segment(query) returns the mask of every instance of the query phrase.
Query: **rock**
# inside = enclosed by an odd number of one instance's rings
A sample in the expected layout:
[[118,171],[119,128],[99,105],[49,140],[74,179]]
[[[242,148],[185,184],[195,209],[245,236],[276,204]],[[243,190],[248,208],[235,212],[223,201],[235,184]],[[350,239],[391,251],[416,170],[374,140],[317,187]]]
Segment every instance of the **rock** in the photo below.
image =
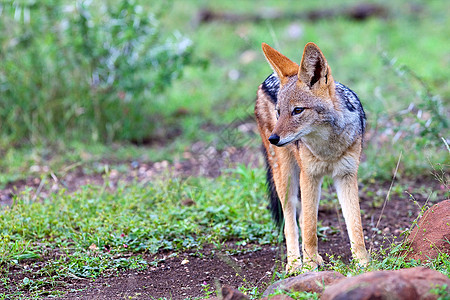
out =
[[400,277],[391,274],[390,271],[378,271],[374,272],[371,272],[343,280],[336,284],[326,288],[321,298],[323,300],[360,299],[358,300],[380,299],[396,299],[400,300],[417,299],[417,293],[413,285]]
[[430,293],[430,290],[440,286],[447,285],[446,291],[450,294],[450,280],[448,277],[437,271],[429,269],[422,267],[418,267],[414,268],[404,269],[392,271],[399,275],[406,280],[412,283],[420,297],[420,299],[438,299],[437,295]]
[[421,267],[392,271],[379,271],[371,272],[345,279],[336,284],[327,287],[321,297],[322,300],[355,299],[396,299],[400,300],[405,299],[424,299],[428,300],[437,299],[438,295],[430,293],[430,290],[447,283],[447,290],[450,291],[450,279],[439,272]]
[[417,225],[411,232],[407,240],[410,244],[410,249],[406,254],[406,259],[419,259],[423,261],[436,258],[440,252],[450,254],[450,200],[446,200],[432,206],[432,207],[427,210],[419,221]]
[[221,299],[226,300],[248,300],[249,298],[249,297],[237,290],[233,288],[227,286],[223,286],[221,291],[222,297]]
[[269,286],[263,294],[263,296],[267,296],[274,293],[278,289],[289,291],[299,292],[303,291],[308,292],[314,292],[320,294],[324,291],[324,287],[342,280],[345,276],[337,272],[333,271],[323,271],[319,272],[309,272],[302,274],[298,276],[288,278],[277,282]]

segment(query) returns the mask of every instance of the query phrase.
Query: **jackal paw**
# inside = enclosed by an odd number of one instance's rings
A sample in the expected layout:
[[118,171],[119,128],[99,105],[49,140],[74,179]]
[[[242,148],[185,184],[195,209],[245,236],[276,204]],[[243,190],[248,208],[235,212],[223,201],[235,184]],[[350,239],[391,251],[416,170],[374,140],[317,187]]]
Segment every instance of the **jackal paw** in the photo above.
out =
[[370,263],[371,259],[370,254],[367,252],[364,253],[358,256],[357,261],[359,266],[364,267],[365,267]]
[[318,270],[317,269],[318,267],[324,264],[323,259],[319,254],[317,254],[312,257],[307,258],[306,256],[304,259],[304,264],[306,268],[310,271]]
[[302,262],[300,258],[298,258],[288,261],[287,265],[286,266],[286,272],[287,274],[291,274],[296,272],[302,269]]

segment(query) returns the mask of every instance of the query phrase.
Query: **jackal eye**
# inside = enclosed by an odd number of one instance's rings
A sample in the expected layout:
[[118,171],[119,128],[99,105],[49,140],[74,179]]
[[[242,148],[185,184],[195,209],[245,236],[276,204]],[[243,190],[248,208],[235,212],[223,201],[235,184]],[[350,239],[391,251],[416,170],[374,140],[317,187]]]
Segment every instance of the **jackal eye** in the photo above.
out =
[[293,115],[297,115],[303,112],[305,108],[301,107],[297,107],[293,109],[292,114]]
[[278,119],[280,115],[280,110],[278,107],[276,110],[276,118]]

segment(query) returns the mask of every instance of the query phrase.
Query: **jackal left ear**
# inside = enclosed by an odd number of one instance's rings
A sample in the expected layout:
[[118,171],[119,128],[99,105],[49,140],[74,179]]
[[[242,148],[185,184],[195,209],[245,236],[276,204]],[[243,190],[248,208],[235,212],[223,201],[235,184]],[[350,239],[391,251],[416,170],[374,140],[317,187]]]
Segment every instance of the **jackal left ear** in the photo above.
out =
[[262,48],[265,56],[272,68],[276,73],[282,85],[286,83],[288,77],[296,75],[299,71],[298,72],[299,68],[298,64],[292,61],[288,58],[276,50],[265,43],[262,43]]
[[298,75],[299,79],[310,87],[312,87],[323,78],[323,83],[328,84],[331,76],[331,71],[323,54],[317,45],[311,42],[305,46],[299,70]]

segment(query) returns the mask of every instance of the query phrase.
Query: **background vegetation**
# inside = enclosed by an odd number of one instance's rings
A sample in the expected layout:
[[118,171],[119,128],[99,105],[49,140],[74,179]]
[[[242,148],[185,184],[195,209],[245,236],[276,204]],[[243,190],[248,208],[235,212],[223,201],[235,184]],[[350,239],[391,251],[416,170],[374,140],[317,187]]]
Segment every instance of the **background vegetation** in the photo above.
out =
[[[257,1],[250,1],[181,1],[155,2],[115,0],[98,2],[84,1],[45,0],[41,1],[2,1],[0,7],[0,187],[4,188],[21,179],[60,176],[75,168],[108,176],[111,169],[119,169],[122,161],[156,162],[163,160],[178,162],[188,153],[205,151],[209,146],[219,150],[232,147],[257,152],[260,144],[257,134],[240,130],[238,126],[253,123],[253,108],[256,88],[271,72],[260,50],[261,43],[266,42],[296,61],[300,61],[302,48],[310,40],[319,45],[331,65],[335,79],[351,87],[359,96],[367,113],[369,126],[360,176],[363,183],[381,182],[390,179],[401,154],[397,177],[417,179],[428,176],[435,170],[445,179],[450,161],[447,148],[449,142],[450,64],[450,31],[449,4],[442,0],[408,2],[400,1],[370,1],[386,8],[386,14],[358,21],[339,14],[332,18],[313,20],[290,18],[270,19],[270,11],[285,14],[325,9],[318,1]],[[211,243],[220,246],[224,241],[237,237],[243,242],[276,243],[277,236],[265,210],[263,169],[242,167],[229,171],[216,180],[200,177],[181,182],[176,177],[170,181],[161,180],[148,184],[132,183],[111,191],[107,183],[102,186],[85,186],[71,194],[62,192],[37,201],[31,188],[14,198],[13,205],[2,208],[0,228],[0,263],[4,287],[9,286],[8,271],[25,259],[50,259],[51,263],[33,267],[21,287],[40,293],[69,273],[81,277],[94,277],[108,270],[123,268],[145,268],[147,262],[138,256],[123,258],[118,253],[155,253],[161,249],[182,250]],[[200,23],[199,12],[202,8],[241,15],[264,16],[258,21],[229,22],[220,20]],[[356,3],[349,0],[331,4],[326,8],[337,12]],[[196,206],[179,209],[180,199],[195,199]],[[31,278],[36,273],[42,274],[39,280]]]
[[[0,68],[0,85],[2,93],[1,120],[1,151],[6,157],[0,164],[3,174],[8,173],[8,179],[0,179],[1,184],[25,174],[30,167],[48,152],[69,153],[77,160],[81,151],[93,152],[103,156],[110,154],[111,147],[101,146],[118,142],[123,150],[131,144],[162,142],[166,151],[151,152],[146,158],[175,160],[194,141],[212,142],[219,147],[223,140],[218,134],[226,125],[251,120],[256,87],[271,72],[259,50],[262,41],[269,43],[293,59],[299,61],[303,45],[308,41],[317,42],[329,60],[336,79],[353,88],[359,95],[367,112],[370,126],[365,161],[361,174],[367,178],[379,177],[388,178],[400,152],[405,152],[399,173],[411,174],[430,167],[428,158],[435,163],[443,163],[446,144],[441,139],[448,139],[448,77],[449,47],[445,40],[449,33],[444,1],[430,1],[423,3],[380,2],[386,9],[386,17],[376,17],[360,22],[341,16],[313,21],[289,18],[268,19],[257,22],[222,22],[198,23],[199,8],[206,7],[216,11],[225,10],[239,14],[250,12],[261,15],[272,10],[282,13],[291,9],[301,12],[323,9],[313,2],[275,4],[270,1],[263,2],[255,13],[252,1],[244,1],[237,7],[230,3],[170,2],[150,6],[133,1],[117,1],[98,3],[87,1],[66,2],[65,1],[19,1],[5,2],[1,5]],[[54,160],[68,162],[71,158],[50,155],[46,162]],[[336,7],[335,12],[355,4],[349,0]],[[381,149],[394,155],[379,157]],[[183,72],[185,78],[174,82]],[[227,143],[239,143],[239,138]],[[120,153],[134,152],[131,148]]]

